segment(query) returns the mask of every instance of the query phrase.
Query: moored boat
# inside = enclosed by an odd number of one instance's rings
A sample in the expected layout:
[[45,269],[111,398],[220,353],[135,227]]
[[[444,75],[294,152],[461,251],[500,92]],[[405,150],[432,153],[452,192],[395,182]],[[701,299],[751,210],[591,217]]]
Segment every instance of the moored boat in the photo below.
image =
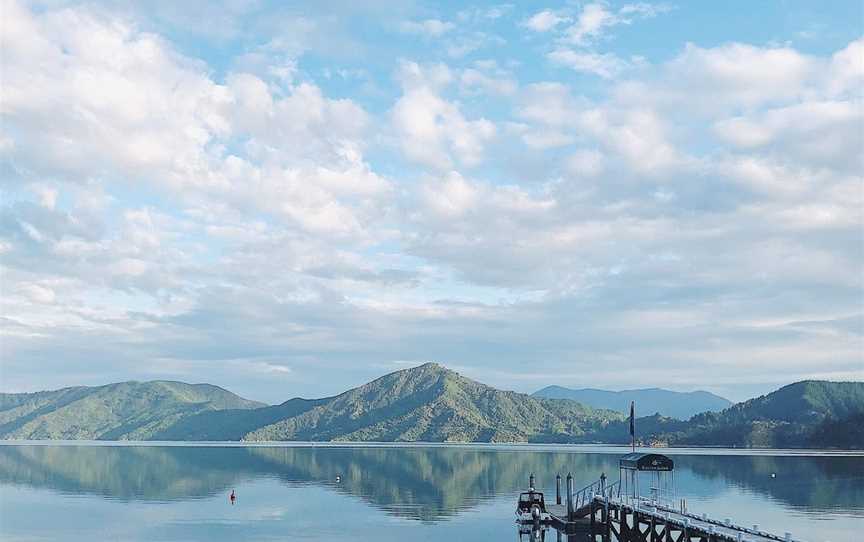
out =
[[520,493],[515,512],[519,523],[526,523],[547,522],[551,520],[551,516],[546,507],[543,493],[535,491],[532,489],[527,492]]

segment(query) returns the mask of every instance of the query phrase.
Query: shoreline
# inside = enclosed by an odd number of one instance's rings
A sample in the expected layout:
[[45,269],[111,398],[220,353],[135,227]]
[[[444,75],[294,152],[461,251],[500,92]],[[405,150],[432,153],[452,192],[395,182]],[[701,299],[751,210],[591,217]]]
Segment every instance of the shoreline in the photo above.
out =
[[[552,452],[576,452],[590,454],[603,454],[626,453],[632,448],[626,445],[586,444],[506,443],[484,443],[396,442],[330,441],[326,442],[304,441],[141,441],[121,440],[117,441],[101,440],[0,440],[0,446],[77,446],[100,447],[151,447],[226,448],[418,448],[453,448],[470,450]],[[639,451],[662,451],[667,455],[771,456],[826,457],[864,457],[864,450],[816,449],[795,448],[787,449],[759,448],[697,447],[636,447]]]

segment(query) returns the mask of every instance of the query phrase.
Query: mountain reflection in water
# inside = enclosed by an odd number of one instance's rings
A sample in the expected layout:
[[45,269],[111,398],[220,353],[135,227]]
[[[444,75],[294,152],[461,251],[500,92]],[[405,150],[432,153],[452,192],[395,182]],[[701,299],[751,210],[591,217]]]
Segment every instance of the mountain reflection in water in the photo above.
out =
[[[208,498],[227,491],[245,481],[258,478],[273,478],[288,486],[314,485],[359,498],[390,515],[426,522],[435,522],[475,507],[491,498],[515,494],[525,486],[528,473],[535,472],[550,501],[554,499],[554,475],[572,472],[577,484],[597,478],[601,471],[617,479],[617,454],[434,447],[238,447],[84,446],[0,445],[0,485],[17,485],[48,489],[67,494],[91,494],[122,501],[170,501]],[[860,516],[864,508],[863,457],[745,456],[675,455],[678,492],[689,499],[714,494],[731,485],[781,502],[790,508],[810,511],[840,510]]]

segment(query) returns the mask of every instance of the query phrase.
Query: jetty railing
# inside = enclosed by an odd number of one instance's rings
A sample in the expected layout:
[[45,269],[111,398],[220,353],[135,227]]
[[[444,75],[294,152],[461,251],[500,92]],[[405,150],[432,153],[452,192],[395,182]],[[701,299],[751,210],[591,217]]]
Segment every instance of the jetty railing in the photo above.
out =
[[[600,537],[604,542],[688,542],[695,540],[702,542],[799,542],[788,531],[782,536],[761,530],[758,525],[747,527],[734,523],[731,518],[718,519],[689,512],[684,498],[672,503],[667,496],[677,497],[677,492],[663,494],[652,487],[653,494],[649,497],[631,493],[621,480],[607,484],[606,474],[574,492],[572,474],[568,473],[566,479],[566,507],[561,505],[561,477],[556,475],[556,504],[548,506],[549,516],[548,522],[561,532],[572,534],[586,527],[593,541]],[[529,485],[534,486],[533,473]],[[535,519],[535,528],[539,523]]]
[[605,476],[572,493],[573,511],[579,510],[590,505],[596,496],[601,496],[605,499],[620,497],[620,480],[610,484],[606,484]]

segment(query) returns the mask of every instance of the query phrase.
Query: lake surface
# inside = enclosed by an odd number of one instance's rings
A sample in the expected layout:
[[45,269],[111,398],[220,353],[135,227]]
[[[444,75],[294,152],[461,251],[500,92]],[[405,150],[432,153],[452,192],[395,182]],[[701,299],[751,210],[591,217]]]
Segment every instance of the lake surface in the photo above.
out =
[[[534,472],[548,499],[554,500],[554,474],[572,472],[578,486],[596,479],[602,471],[616,481],[622,448],[515,446],[282,446],[11,444],[0,445],[0,540],[7,541],[205,541],[287,540],[370,541],[519,541],[513,514],[517,493],[526,487],[528,474]],[[795,539],[835,542],[860,540],[864,529],[864,457],[853,455],[740,455],[741,451],[703,451],[665,450],[676,462],[676,486],[691,510],[780,533],[790,531]],[[233,488],[238,498],[233,506],[227,497]]]

